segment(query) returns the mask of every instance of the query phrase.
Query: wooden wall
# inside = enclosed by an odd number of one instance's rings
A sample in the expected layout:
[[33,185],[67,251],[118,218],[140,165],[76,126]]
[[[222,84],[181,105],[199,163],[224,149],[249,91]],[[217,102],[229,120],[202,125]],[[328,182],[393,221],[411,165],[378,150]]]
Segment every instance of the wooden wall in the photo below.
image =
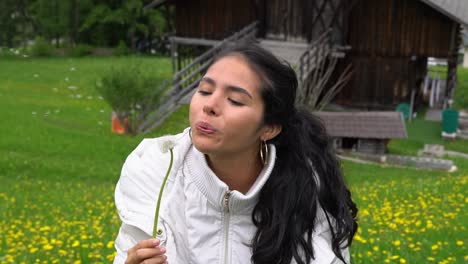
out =
[[213,39],[222,39],[230,35],[246,26],[256,20],[258,11],[253,0],[238,0],[234,1],[230,0],[180,0],[175,1],[176,9],[176,35],[186,37]]
[[368,109],[380,109],[391,108],[401,102],[409,102],[411,89],[416,89],[425,74],[427,57],[438,57],[447,58],[450,53],[451,42],[454,37],[453,30],[457,30],[457,24],[425,4],[417,0],[359,0],[351,12],[349,20],[349,29],[347,41],[351,48],[343,64],[352,63],[355,72],[353,78],[338,96],[336,101],[343,104],[366,107]]
[[352,0],[267,0],[263,2],[264,16],[263,20],[267,37],[279,38],[291,41],[297,41],[310,42],[318,37],[329,28],[333,28],[333,39],[335,43],[341,43],[343,40],[344,32],[346,31],[344,18]]
[[349,21],[349,29],[348,42],[353,48],[352,53],[385,56],[408,56],[415,55],[419,56],[446,57],[448,54],[451,36],[451,30],[454,23],[450,19],[418,0],[360,0],[352,10]]

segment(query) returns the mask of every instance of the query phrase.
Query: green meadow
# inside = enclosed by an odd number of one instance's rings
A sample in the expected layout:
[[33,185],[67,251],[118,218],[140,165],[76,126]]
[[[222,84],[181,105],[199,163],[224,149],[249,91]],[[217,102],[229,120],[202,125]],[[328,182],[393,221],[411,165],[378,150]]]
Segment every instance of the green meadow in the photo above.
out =
[[[178,132],[188,126],[188,107],[184,106],[157,130],[150,134],[133,137],[111,133],[111,109],[95,91],[94,86],[100,75],[113,66],[139,64],[149,73],[170,79],[171,67],[169,58],[129,57],[116,57],[86,58],[0,58],[0,263],[109,263],[114,257],[113,243],[120,224],[113,202],[113,192],[124,160],[143,138]],[[345,176],[359,209],[359,230],[351,249],[353,263],[466,263],[468,259],[467,248],[468,240],[466,207],[467,201],[468,161],[458,158],[453,160],[460,170],[452,173],[343,162]],[[389,147],[392,153],[414,154],[427,143],[444,144],[447,149],[468,152],[468,141],[441,141],[440,136],[441,123],[424,121],[420,117],[407,125],[410,139],[392,141]]]

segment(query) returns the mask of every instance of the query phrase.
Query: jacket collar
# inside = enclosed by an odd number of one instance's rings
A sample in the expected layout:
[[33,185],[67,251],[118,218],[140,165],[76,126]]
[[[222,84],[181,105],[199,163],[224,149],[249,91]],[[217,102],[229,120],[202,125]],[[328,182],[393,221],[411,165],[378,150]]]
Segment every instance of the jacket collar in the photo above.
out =
[[[208,165],[205,155],[192,146],[187,154],[186,159],[188,171],[194,182],[197,187],[204,196],[221,211],[224,210],[225,200],[225,196],[229,189],[227,185],[217,177]],[[261,190],[268,179],[274,167],[276,158],[276,150],[274,145],[269,144],[269,160],[262,170],[254,183],[250,189],[246,194],[236,191],[231,191],[229,198],[229,211],[233,213],[250,213],[257,202]]]

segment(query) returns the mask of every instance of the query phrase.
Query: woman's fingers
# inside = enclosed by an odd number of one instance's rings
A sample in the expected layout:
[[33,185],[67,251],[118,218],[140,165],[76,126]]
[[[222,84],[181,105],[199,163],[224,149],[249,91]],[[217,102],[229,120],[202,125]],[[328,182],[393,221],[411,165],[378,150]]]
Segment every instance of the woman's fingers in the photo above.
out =
[[163,247],[157,247],[155,248],[143,248],[136,250],[135,255],[137,260],[142,261],[147,259],[152,258],[159,256],[163,256],[166,257],[163,255],[166,251],[167,250]]
[[160,242],[158,239],[146,239],[148,240],[143,240],[137,243],[133,248],[137,249],[142,248],[153,248],[157,246],[159,246]]
[[164,255],[166,251],[165,247],[160,247],[160,241],[156,239],[150,239],[146,240],[143,240],[130,249],[128,250],[126,264],[141,263],[147,263],[162,264],[167,263],[166,261],[167,257]]

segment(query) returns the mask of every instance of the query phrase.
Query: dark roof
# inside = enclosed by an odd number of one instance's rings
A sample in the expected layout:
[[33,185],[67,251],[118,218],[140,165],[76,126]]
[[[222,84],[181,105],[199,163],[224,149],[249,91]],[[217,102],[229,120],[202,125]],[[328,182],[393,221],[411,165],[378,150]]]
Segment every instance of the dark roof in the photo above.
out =
[[420,0],[447,16],[453,20],[468,27],[468,0]]
[[329,135],[333,137],[366,138],[379,139],[402,138],[407,138],[406,128],[403,117],[401,112],[389,111],[372,111],[368,112],[314,112],[321,119],[322,119]]
[[152,8],[156,8],[165,3],[166,2],[168,2],[168,0],[154,0],[152,1],[148,4],[145,6],[144,5],[144,9]]

